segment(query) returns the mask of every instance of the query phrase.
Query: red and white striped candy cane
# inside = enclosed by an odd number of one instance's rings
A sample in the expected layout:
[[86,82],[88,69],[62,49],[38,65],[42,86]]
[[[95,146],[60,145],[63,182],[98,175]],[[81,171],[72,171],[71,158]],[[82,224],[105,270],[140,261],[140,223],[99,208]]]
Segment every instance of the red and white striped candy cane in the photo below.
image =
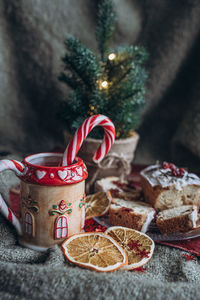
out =
[[[0,172],[1,172],[5,170],[11,170],[15,172],[18,176],[23,175],[24,175],[25,167],[22,163],[14,160],[9,160],[5,159],[0,161]],[[15,227],[19,234],[21,234],[21,227],[20,223],[14,214],[3,199],[0,193],[0,211]]]
[[103,115],[95,115],[86,119],[80,127],[78,128],[66,149],[64,153],[62,162],[62,166],[67,166],[72,164],[83,142],[89,133],[94,127],[98,126],[102,126],[104,129],[105,135],[102,143],[97,150],[93,158],[94,162],[99,162],[103,159],[110,149],[115,139],[115,129],[114,125],[111,120],[107,117]]
[[20,235],[22,234],[20,222],[19,221],[11,210],[7,205],[0,194],[0,209],[1,213],[5,216],[16,229],[17,231]]
[[6,160],[1,160],[0,163],[0,172],[1,172],[5,170],[10,170],[14,171],[17,175],[23,175],[25,167],[22,163],[15,160],[11,160],[5,159]]

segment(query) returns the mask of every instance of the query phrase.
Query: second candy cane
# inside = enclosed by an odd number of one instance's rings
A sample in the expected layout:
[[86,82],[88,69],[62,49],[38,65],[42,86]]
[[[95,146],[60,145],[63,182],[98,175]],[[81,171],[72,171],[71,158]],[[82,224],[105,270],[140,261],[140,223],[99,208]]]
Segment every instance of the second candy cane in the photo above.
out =
[[115,129],[114,125],[111,120],[107,117],[103,115],[95,115],[86,119],[83,123],[77,130],[75,134],[66,149],[63,156],[62,165],[65,166],[70,165],[73,163],[76,156],[83,142],[89,133],[94,127],[98,126],[102,126],[104,129],[105,133],[104,138],[102,143],[97,150],[93,158],[94,162],[100,162],[105,156],[110,149],[115,139]]

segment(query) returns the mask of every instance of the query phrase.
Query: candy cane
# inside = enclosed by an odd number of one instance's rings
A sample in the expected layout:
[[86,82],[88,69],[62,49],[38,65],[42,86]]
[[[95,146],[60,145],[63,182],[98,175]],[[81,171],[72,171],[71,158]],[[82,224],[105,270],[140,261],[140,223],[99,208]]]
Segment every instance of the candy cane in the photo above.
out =
[[[15,172],[18,176],[23,175],[26,170],[24,165],[20,162],[13,160],[9,160],[5,159],[0,161],[0,172],[1,172],[5,170],[11,170]],[[21,227],[20,223],[9,207],[7,205],[0,193],[0,212],[14,225],[17,230],[20,235],[21,233]]]
[[95,162],[100,162],[105,156],[110,149],[115,139],[115,129],[114,125],[111,120],[107,117],[103,115],[94,115],[94,116],[87,118],[79,128],[78,128],[66,149],[63,156],[62,165],[63,166],[71,165],[73,162],[84,140],[92,129],[97,126],[101,126],[104,128],[105,134],[102,144],[99,147],[94,155],[93,160]]
[[1,160],[0,163],[0,172],[1,172],[5,170],[9,170],[8,169],[13,171],[18,175],[22,175],[24,174],[24,170],[25,168],[23,164],[17,161],[13,160],[9,160],[5,159],[6,160]]
[[0,194],[0,210],[3,215],[14,225],[20,235],[22,233],[21,231],[21,227],[20,223],[14,214],[11,210],[7,205]]

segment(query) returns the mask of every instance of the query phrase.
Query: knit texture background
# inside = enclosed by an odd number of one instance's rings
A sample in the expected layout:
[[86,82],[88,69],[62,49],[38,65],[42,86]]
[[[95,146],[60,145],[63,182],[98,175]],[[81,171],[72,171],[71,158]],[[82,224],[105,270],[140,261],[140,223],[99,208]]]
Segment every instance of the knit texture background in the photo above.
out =
[[[56,299],[92,299],[96,300],[105,299],[135,299],[139,300],[144,299],[167,299],[171,300],[176,299],[190,300],[199,299],[200,261],[187,261],[183,255],[184,252],[177,249],[156,245],[152,259],[145,265],[146,269],[145,274],[134,271],[117,271],[110,273],[100,273],[90,270],[82,269],[67,262],[60,247],[56,245],[42,253],[22,247],[18,243],[18,238],[15,231],[5,218],[0,215],[0,299],[39,299],[43,300]],[[2,173],[0,179],[0,194],[3,190],[5,196],[12,184],[16,184],[18,180],[14,177],[12,173],[6,172],[7,183],[4,181]]]
[[[0,103],[0,134],[1,138],[0,153],[17,152],[23,155],[36,152],[48,151],[57,146],[65,147],[63,136],[64,125],[57,116],[58,102],[65,97],[69,91],[57,78],[62,68],[61,57],[65,51],[63,42],[67,34],[72,34],[81,39],[84,44],[92,49],[97,51],[97,45],[95,39],[95,24],[97,1],[87,0],[77,0],[73,2],[69,0],[49,1],[37,0],[2,0],[0,4],[0,88],[1,92]],[[142,124],[139,130],[141,136],[136,155],[136,162],[153,163],[157,160],[171,160],[184,166],[197,169],[200,161],[200,73],[199,68],[200,58],[199,54],[200,44],[200,24],[199,20],[200,10],[200,2],[196,0],[171,1],[151,0],[114,0],[118,19],[116,26],[117,28],[114,40],[114,45],[125,44],[144,45],[149,53],[149,60],[147,66],[149,76],[146,96],[147,104]]]

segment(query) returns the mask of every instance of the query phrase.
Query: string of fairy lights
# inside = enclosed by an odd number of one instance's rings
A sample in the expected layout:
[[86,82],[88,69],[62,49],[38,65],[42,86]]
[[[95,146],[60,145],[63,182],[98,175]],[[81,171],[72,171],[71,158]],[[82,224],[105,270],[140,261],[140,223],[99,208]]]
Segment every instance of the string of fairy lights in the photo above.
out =
[[[99,83],[99,89],[107,89],[109,84],[108,85],[108,81],[106,80],[100,80]],[[89,110],[88,114],[91,115],[95,114],[96,112],[97,114],[97,108],[96,108],[91,104],[89,104]],[[115,53],[111,53],[108,55],[108,59],[111,61],[115,59],[116,58],[116,54]]]
[[[102,81],[100,81],[100,89],[104,89],[108,88],[108,81],[104,80]],[[116,58],[116,54],[115,53],[111,53],[108,55],[108,59],[111,61],[115,59]]]

